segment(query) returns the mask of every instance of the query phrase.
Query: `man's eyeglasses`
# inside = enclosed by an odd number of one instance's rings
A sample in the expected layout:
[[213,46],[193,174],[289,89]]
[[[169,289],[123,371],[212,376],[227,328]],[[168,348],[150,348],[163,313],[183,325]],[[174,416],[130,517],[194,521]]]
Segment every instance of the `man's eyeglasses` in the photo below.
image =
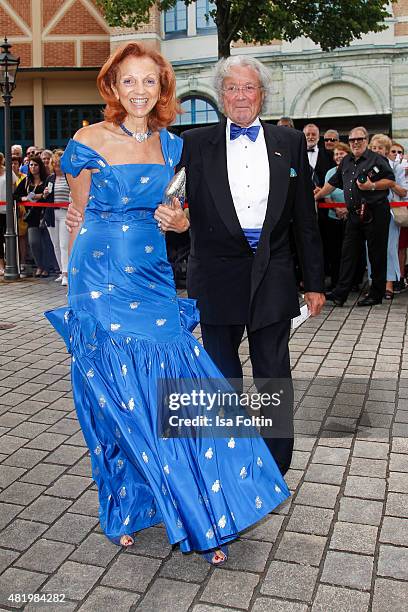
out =
[[339,140],[336,138],[331,138],[325,137],[324,140],[324,142],[336,142]]
[[390,152],[394,154],[398,154],[403,155],[403,151],[395,149],[391,149],[391,151]]
[[242,86],[232,84],[227,86],[221,90],[227,95],[233,96],[238,94],[238,92],[242,92],[244,94],[250,95],[254,95],[258,89],[262,89],[264,87],[251,84],[247,84]]
[[365,139],[366,141],[366,137],[349,137],[348,140],[348,142],[353,143],[362,143]]

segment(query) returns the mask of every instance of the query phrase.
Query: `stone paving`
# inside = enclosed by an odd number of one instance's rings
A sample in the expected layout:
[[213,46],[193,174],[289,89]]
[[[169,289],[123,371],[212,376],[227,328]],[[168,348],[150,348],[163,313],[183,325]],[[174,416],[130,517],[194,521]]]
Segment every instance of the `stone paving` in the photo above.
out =
[[[0,331],[0,609],[48,610],[115,611],[213,612],[247,610],[254,612],[398,612],[408,609],[408,348],[406,333],[408,294],[403,294],[389,303],[369,309],[354,308],[356,293],[343,309],[326,306],[322,315],[305,323],[291,335],[291,354],[296,392],[296,448],[287,481],[293,493],[292,498],[230,546],[230,559],[224,568],[212,568],[197,555],[183,556],[169,546],[162,526],[138,533],[135,546],[125,552],[110,543],[102,534],[97,520],[97,493],[91,477],[88,455],[72,404],[68,358],[63,344],[41,314],[44,310],[65,304],[65,291],[50,280],[0,284],[1,323],[16,323],[16,328]],[[246,341],[242,343],[242,354],[246,375],[251,375]],[[36,594],[39,603],[23,603],[21,594]],[[63,593],[66,603],[57,600]],[[9,600],[11,593],[21,597]]]

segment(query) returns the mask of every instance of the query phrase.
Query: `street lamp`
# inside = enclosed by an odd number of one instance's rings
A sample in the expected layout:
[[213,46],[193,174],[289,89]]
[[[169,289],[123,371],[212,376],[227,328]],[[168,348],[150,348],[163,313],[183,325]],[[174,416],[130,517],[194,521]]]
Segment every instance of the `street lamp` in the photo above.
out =
[[15,87],[17,70],[21,59],[14,56],[10,53],[11,46],[5,37],[3,44],[1,45],[0,62],[0,86],[4,103],[4,130],[5,152],[6,184],[6,231],[4,235],[6,251],[6,262],[4,274],[4,280],[15,280],[19,278],[16,224],[16,219],[14,210],[11,155],[11,136],[10,105],[13,96],[11,94]]

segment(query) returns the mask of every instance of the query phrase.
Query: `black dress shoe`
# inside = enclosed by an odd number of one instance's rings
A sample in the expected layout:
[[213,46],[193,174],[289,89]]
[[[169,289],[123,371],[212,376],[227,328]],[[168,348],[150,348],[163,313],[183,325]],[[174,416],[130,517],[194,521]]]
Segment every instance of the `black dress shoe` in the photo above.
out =
[[383,303],[381,299],[378,299],[371,296],[366,296],[365,298],[357,302],[357,306],[362,307],[366,307],[375,305]]
[[344,300],[342,300],[336,296],[333,292],[328,292],[326,293],[325,294],[326,300],[329,301],[333,302],[334,304],[335,305],[340,307],[344,305]]

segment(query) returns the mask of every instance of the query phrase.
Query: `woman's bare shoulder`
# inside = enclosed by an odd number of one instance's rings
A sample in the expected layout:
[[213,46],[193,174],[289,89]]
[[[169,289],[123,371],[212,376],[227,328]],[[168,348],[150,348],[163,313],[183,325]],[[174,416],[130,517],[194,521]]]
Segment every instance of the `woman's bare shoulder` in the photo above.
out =
[[82,128],[77,131],[72,139],[93,148],[99,148],[104,141],[108,134],[109,130],[107,122],[103,121]]

